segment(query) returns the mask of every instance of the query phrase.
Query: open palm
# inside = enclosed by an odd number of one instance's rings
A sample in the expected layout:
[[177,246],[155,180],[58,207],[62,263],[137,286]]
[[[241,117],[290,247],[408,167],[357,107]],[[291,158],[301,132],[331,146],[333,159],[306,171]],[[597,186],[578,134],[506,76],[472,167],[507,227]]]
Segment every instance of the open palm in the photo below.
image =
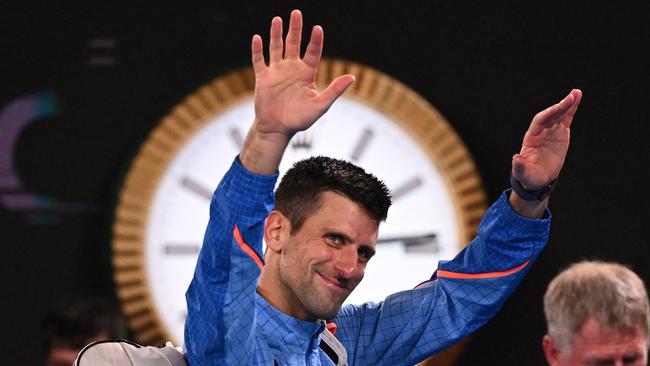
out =
[[269,66],[264,61],[262,38],[258,35],[254,36],[252,42],[252,59],[256,77],[255,103],[256,123],[259,132],[289,136],[299,131],[309,128],[332,104],[347,88],[354,80],[354,76],[346,75],[338,77],[322,93],[317,90],[315,82],[316,74],[322,51],[324,35],[321,26],[315,26],[312,30],[310,41],[305,52],[304,58],[300,59],[300,45],[302,29],[302,14],[295,9],[291,15],[289,30],[284,44],[282,38],[282,20],[278,16],[272,20],[269,45]]
[[583,94],[579,89],[575,89],[560,102],[540,112],[534,117],[530,126],[525,135],[520,153],[513,156],[513,165],[512,174],[526,189],[531,190],[539,189],[558,177],[567,153],[570,139],[570,126]]

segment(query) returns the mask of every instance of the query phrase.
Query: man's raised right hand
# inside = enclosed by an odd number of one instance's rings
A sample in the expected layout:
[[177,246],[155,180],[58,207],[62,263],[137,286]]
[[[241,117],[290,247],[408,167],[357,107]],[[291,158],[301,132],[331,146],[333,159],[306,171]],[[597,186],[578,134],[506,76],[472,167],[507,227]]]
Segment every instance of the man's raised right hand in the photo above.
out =
[[304,57],[300,59],[300,47],[302,28],[302,14],[297,10],[292,11],[288,34],[284,43],[282,37],[282,19],[278,17],[272,18],[269,47],[269,66],[264,61],[262,38],[258,35],[253,36],[251,47],[252,51],[252,61],[256,78],[255,101],[255,120],[249,132],[240,157],[242,164],[250,171],[260,174],[271,174],[277,171],[283,154],[290,139],[297,132],[307,129],[330,108],[332,104],[354,81],[354,75],[341,75],[320,93],[315,86],[316,74],[322,51],[324,35],[321,26],[314,26]]

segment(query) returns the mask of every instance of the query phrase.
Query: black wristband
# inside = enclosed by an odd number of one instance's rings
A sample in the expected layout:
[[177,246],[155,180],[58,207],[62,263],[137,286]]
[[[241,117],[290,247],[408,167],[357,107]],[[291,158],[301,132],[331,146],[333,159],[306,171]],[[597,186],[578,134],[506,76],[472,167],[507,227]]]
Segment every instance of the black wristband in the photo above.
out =
[[524,189],[520,182],[516,180],[512,174],[510,176],[510,182],[512,189],[516,192],[518,196],[527,201],[542,201],[547,197],[553,192],[557,185],[557,178],[539,190],[531,191]]

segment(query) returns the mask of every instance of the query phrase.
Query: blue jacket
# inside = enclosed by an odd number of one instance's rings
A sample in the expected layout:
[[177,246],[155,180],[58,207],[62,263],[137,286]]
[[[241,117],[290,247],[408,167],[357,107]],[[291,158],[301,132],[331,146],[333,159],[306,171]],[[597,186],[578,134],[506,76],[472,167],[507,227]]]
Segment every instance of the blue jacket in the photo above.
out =
[[[185,326],[186,357],[190,366],[211,365],[273,365],[275,360],[280,365],[334,365],[319,347],[321,333],[326,328],[324,323],[302,321],[291,317],[274,308],[256,293],[256,286],[263,264],[262,242],[264,221],[274,205],[273,190],[278,176],[259,176],[249,172],[236,159],[220,183],[212,199],[209,222],[193,279],[186,294],[188,313]],[[504,193],[490,208],[481,222],[476,239],[451,261],[442,261],[430,280],[414,289],[393,294],[380,303],[344,306],[334,320],[337,325],[336,337],[347,348],[349,365],[412,365],[442,350],[477,329],[496,313],[521,280],[547,241],[550,221],[550,212],[541,220],[526,219],[513,212]]]

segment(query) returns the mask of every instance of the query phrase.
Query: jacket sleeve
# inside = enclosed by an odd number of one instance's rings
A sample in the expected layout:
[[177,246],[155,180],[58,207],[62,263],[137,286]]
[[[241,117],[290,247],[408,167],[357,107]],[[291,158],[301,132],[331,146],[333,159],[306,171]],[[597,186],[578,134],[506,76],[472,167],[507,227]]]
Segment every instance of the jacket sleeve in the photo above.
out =
[[480,224],[477,237],[451,261],[440,261],[438,269],[430,280],[414,289],[393,294],[380,303],[367,303],[360,306],[345,306],[335,320],[338,326],[337,337],[346,347],[351,365],[412,365],[444,349],[477,329],[495,314],[518,285],[547,242],[551,214],[547,211],[544,219],[534,220],[520,216],[512,210],[504,193],[498,201],[490,207]]
[[259,176],[245,170],[237,158],[216,189],[210,205],[210,217],[192,281],[186,293],[188,313],[185,325],[185,346],[187,360],[191,366],[206,365],[251,364],[247,360],[252,359],[256,322],[255,300],[256,285],[263,263],[262,243],[264,221],[274,204],[273,190],[278,176]]

